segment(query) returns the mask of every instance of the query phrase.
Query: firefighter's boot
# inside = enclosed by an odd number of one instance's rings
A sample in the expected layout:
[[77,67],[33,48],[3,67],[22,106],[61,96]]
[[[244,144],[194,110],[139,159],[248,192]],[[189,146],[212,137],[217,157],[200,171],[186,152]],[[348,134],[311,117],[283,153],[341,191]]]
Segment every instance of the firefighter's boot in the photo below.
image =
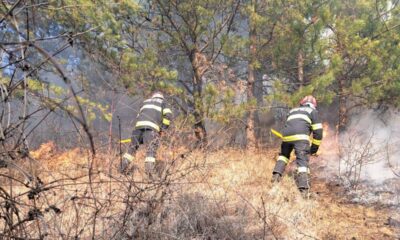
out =
[[134,158],[131,154],[127,153],[125,153],[122,158],[122,160],[120,168],[120,173],[127,175],[130,174],[130,167],[132,161],[133,163]]
[[299,190],[302,196],[306,199],[310,198],[309,197],[309,191],[310,187],[309,180],[309,174],[306,172],[298,172],[296,178],[296,183]]
[[281,174],[277,173],[273,173],[272,180],[271,178],[271,183],[276,184],[274,183],[279,183],[281,180]]
[[282,175],[285,170],[287,163],[288,159],[287,158],[283,156],[279,156],[273,171],[273,176],[271,181],[272,183],[276,183],[280,182]]
[[146,157],[145,162],[145,172],[149,178],[149,179],[153,180],[155,176],[156,172],[155,171],[155,158],[153,157]]
[[0,168],[6,168],[7,167],[7,163],[3,160],[0,160]]

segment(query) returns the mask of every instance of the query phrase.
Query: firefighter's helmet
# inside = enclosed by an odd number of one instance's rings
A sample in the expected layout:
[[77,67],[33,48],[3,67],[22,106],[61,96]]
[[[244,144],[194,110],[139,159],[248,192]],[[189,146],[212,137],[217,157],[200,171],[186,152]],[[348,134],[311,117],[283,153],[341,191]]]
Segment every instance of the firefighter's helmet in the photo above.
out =
[[153,93],[151,97],[152,98],[159,98],[164,99],[164,97],[163,93],[162,93],[158,91],[157,91]]
[[307,95],[309,96],[305,96],[302,100],[301,98],[300,105],[304,106],[305,105],[312,104],[316,109],[317,105],[317,102],[315,98],[316,97],[311,96],[313,95]]

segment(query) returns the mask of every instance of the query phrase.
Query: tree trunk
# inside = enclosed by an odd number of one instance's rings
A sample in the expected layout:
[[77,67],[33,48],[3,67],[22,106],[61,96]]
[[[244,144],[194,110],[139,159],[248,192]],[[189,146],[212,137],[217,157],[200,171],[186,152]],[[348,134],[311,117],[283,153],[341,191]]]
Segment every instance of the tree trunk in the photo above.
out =
[[304,60],[302,48],[301,50],[300,48],[297,56],[298,74],[299,89],[301,89],[304,85]]
[[344,131],[347,124],[348,118],[347,114],[348,114],[346,103],[345,90],[344,92],[345,86],[345,79],[342,75],[342,77],[340,77],[338,81],[339,89],[338,88],[339,96],[339,118],[337,128],[339,132],[340,133]]
[[[246,133],[247,143],[246,147],[249,149],[254,149],[257,147],[257,143],[255,131],[255,119],[256,111],[253,105],[254,104],[251,104],[251,108],[248,113],[247,121],[246,126]],[[250,63],[248,67],[248,74],[247,95],[247,101],[250,102],[254,100],[254,93],[253,91],[255,78],[254,77],[254,69]]]
[[109,152],[110,154],[113,148],[113,127],[112,129],[113,124],[113,120],[115,108],[116,96],[115,91],[113,91],[112,94],[110,109],[111,119],[110,118],[109,129]]
[[[347,120],[347,115],[348,113],[347,108],[347,104],[345,92],[346,84],[346,75],[344,74],[345,70],[343,69],[342,68],[342,72],[338,77],[338,84],[339,104],[339,119],[337,126],[336,125],[338,134],[342,133],[346,130]],[[343,51],[344,47],[342,42],[340,36],[338,36],[338,47],[337,51],[341,53],[343,59],[346,59],[345,53]]]
[[194,130],[199,146],[202,148],[207,146],[208,139],[207,138],[207,132],[205,126],[205,118],[203,100],[202,91],[203,86],[202,77],[207,69],[208,67],[206,57],[200,53],[195,49],[190,56],[191,63],[194,75],[193,80],[193,88],[194,110],[194,117],[195,121],[194,126]]
[[[250,18],[249,22],[250,28],[249,34],[250,44],[250,57],[248,67],[247,93],[247,101],[250,102],[255,99],[254,92],[255,76],[255,72],[254,65],[257,58],[256,55],[256,28],[254,23],[253,23]],[[258,147],[255,131],[255,119],[256,111],[252,105],[248,113],[246,128],[247,148],[248,149],[252,150]],[[253,3],[253,10],[256,11],[256,3]]]

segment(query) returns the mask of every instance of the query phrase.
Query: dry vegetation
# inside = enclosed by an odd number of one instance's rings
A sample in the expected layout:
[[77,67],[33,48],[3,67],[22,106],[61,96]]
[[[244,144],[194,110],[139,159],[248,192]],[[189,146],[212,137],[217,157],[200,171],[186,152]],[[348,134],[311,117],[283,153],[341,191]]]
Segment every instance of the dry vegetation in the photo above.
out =
[[[166,161],[162,179],[150,183],[142,172],[142,162],[137,160],[138,167],[132,176],[123,176],[117,173],[118,157],[97,155],[92,173],[88,174],[89,154],[78,149],[64,152],[57,151],[53,143],[47,143],[31,154],[37,159],[35,170],[43,183],[29,188],[18,182],[21,177],[15,173],[12,181],[1,176],[2,196],[11,193],[13,201],[3,202],[1,217],[8,220],[1,221],[2,238],[20,237],[22,239],[199,239],[396,239],[395,230],[384,224],[391,214],[388,210],[344,203],[333,188],[313,175],[313,197],[306,201],[300,196],[290,175],[293,166],[288,167],[288,174],[279,185],[271,186],[270,177],[277,149],[267,150],[254,153],[230,149],[219,150],[211,153],[191,152],[183,156],[167,150],[162,157],[172,161]],[[17,209],[18,213],[12,213],[13,209]],[[2,173],[10,171],[3,168]],[[315,163],[319,159],[312,159]]]

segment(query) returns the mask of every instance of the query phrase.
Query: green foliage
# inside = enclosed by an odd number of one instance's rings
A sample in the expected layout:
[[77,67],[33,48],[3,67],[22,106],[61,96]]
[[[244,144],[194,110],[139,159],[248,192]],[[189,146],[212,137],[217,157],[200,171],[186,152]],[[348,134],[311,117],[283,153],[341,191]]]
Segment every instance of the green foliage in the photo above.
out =
[[121,75],[121,80],[125,88],[131,89],[132,94],[139,94],[135,90],[137,86],[142,87],[139,89],[146,89],[150,91],[157,89],[169,89],[171,84],[177,79],[177,70],[170,70],[167,68],[159,65],[159,60],[156,52],[152,49],[147,49],[143,54],[139,55],[133,52],[128,52],[123,55],[121,61],[121,65],[122,71],[127,74]]
[[[28,87],[28,91],[37,97],[41,99],[40,103],[45,107],[53,110],[61,108],[66,110],[75,115],[75,116],[79,116],[79,110],[77,104],[72,100],[64,101],[69,97],[65,95],[69,93],[62,87],[58,86],[54,84],[45,84],[40,81],[32,79],[27,80]],[[96,102],[84,97],[78,96],[77,98],[78,102],[84,110],[87,120],[89,124],[96,119],[103,119],[107,121],[111,121],[111,116],[109,112],[109,106],[107,105]],[[22,89],[15,93],[15,96],[22,95]]]
[[[73,99],[68,99],[68,95],[70,95],[66,89],[54,84],[44,83],[36,79],[28,78],[27,81],[27,89],[29,94],[38,99],[41,106],[46,108],[52,110],[60,109],[68,111],[76,116],[79,116],[79,110],[76,104]],[[92,123],[96,119],[103,119],[107,121],[111,121],[112,117],[109,111],[109,107],[108,105],[96,102],[84,97],[78,96],[77,99],[79,103],[83,109],[87,118],[88,124]],[[22,86],[13,91],[12,98],[21,98],[25,95]],[[10,82],[10,78],[4,77],[0,77],[0,84],[6,85]]]
[[[286,13],[286,18],[291,21],[281,23],[287,31],[278,32],[277,38],[281,39],[272,52],[276,69],[280,71],[296,64],[296,51],[301,33],[305,26],[304,20],[313,15],[319,20],[309,27],[309,31],[303,32],[301,45],[306,55],[305,60],[309,59],[313,61],[305,64],[310,66],[305,69],[305,75],[308,79],[305,87],[299,88],[292,85],[296,80],[290,77],[293,73],[282,71],[280,77],[281,81],[276,86],[275,100],[285,103],[291,106],[306,94],[315,94],[320,102],[330,103],[336,98],[338,93],[345,95],[353,104],[369,106],[376,104],[396,105],[399,101],[399,95],[394,93],[400,77],[399,72],[399,31],[398,26],[400,22],[398,17],[392,14],[384,15],[390,7],[387,1],[338,1],[327,4],[321,1],[320,8],[311,10],[307,2],[301,3],[296,7],[290,7]],[[344,85],[339,86],[339,80],[344,80]],[[292,46],[288,46],[288,42],[292,42]],[[388,101],[389,97],[394,101]]]
[[211,83],[206,85],[204,93],[204,103],[206,111],[205,116],[209,119],[213,120],[220,123],[227,124],[236,119],[242,118],[250,106],[254,107],[256,102],[250,102],[238,104],[235,103],[235,99],[236,95],[233,89],[225,86],[218,86]]
[[[310,0],[300,1],[257,0],[245,1],[238,5],[235,0],[223,1],[211,0],[189,1],[134,1],[130,0],[110,1],[67,0],[50,2],[49,7],[39,15],[43,23],[50,19],[61,26],[62,32],[83,33],[77,39],[76,44],[107,71],[114,75],[120,87],[125,87],[132,95],[145,94],[156,89],[163,89],[169,94],[179,96],[204,117],[223,122],[243,116],[245,111],[255,106],[255,100],[251,99],[246,103],[235,102],[234,81],[224,85],[220,79],[208,81],[206,71],[223,65],[238,72],[236,81],[240,81],[249,63],[257,73],[265,73],[276,81],[274,94],[267,99],[294,106],[303,95],[314,94],[320,102],[330,104],[341,94],[355,104],[367,106],[382,104],[399,106],[400,70],[400,8],[384,0],[360,0],[338,1]],[[83,98],[79,100],[92,119],[98,111],[109,121],[106,107]],[[40,92],[44,87],[32,78],[29,82],[30,92]],[[62,89],[50,85],[50,90],[55,98],[63,94]],[[194,65],[194,52],[203,57],[198,67]],[[227,17],[236,7],[241,15],[231,19]],[[200,72],[204,75],[198,77],[205,82],[199,84],[193,77]],[[4,35],[9,39],[17,41],[10,31]],[[250,46],[255,46],[256,54],[250,53]],[[299,72],[300,66],[304,72],[302,81]],[[179,84],[178,80],[187,83],[185,87]],[[298,63],[301,57],[303,66]],[[0,11],[5,12],[3,4]]]
[[162,41],[157,39],[158,33],[154,31],[147,32],[135,23],[138,21],[142,21],[144,12],[148,10],[146,4],[130,0],[116,1],[98,1],[94,2],[85,0],[73,1],[70,0],[63,3],[68,6],[77,6],[68,10],[63,14],[57,16],[57,21],[65,27],[73,32],[86,31],[88,28],[93,30],[79,38],[84,44],[82,45],[87,52],[90,52],[92,57],[112,72],[116,72],[119,77],[118,82],[123,87],[127,88],[132,95],[145,94],[155,89],[164,89],[168,90],[177,77],[177,71],[162,64],[162,59],[160,50],[167,48]]

